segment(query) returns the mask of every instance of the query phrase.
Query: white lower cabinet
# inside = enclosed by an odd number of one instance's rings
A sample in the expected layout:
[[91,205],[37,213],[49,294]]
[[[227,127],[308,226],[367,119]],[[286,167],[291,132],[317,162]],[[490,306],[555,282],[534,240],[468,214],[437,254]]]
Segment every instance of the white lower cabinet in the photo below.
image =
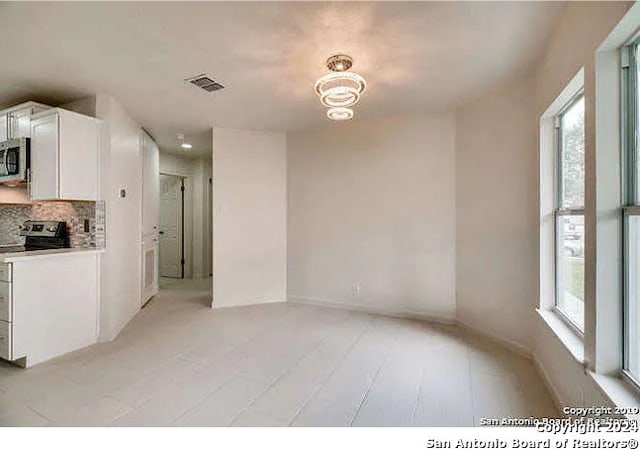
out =
[[0,358],[8,360],[12,360],[12,345],[11,324],[0,320]]
[[12,312],[11,308],[12,304],[11,283],[4,281],[0,281],[0,320],[8,322],[12,321]]
[[11,281],[11,264],[5,263],[0,263],[0,281],[9,282]]
[[0,299],[0,317],[0,357],[27,367],[96,343],[98,335],[99,290],[99,252],[90,250],[71,253],[44,255],[5,257],[0,266],[10,273],[10,282],[0,281]]
[[12,292],[11,285],[12,275],[11,264],[4,263],[0,263],[0,357],[12,361]]

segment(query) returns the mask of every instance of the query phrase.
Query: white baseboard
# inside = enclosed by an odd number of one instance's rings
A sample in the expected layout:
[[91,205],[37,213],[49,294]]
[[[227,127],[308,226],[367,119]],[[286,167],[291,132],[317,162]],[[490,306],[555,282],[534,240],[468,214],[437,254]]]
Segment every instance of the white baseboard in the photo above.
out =
[[234,307],[239,307],[255,305],[260,305],[278,303],[283,303],[288,302],[284,299],[262,300],[252,300],[236,303],[219,305],[215,304],[215,298],[212,304],[212,309],[222,309]]
[[516,353],[528,359],[532,359],[532,353],[529,348],[517,342],[497,335],[493,333],[488,332],[466,322],[458,319],[456,324],[461,328],[472,333],[481,335],[489,340],[499,344]]
[[565,416],[562,412],[564,405],[557,390],[554,386],[549,377],[542,364],[535,353],[532,353],[532,359],[533,363],[544,384],[549,392],[551,396],[552,401],[558,412],[561,416]]
[[319,298],[296,296],[290,296],[288,300],[289,302],[302,304],[336,308],[399,318],[404,318],[413,319],[448,325],[456,325],[455,317],[450,317],[414,311],[398,309],[384,308],[363,304],[356,304]]

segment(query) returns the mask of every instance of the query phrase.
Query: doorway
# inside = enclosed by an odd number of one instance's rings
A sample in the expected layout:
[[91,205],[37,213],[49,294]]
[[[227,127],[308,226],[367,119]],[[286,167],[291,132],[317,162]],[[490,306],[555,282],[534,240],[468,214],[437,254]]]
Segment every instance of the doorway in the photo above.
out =
[[159,275],[166,278],[183,279],[185,275],[184,240],[184,178],[179,176],[164,174],[160,174],[160,181],[159,247]]

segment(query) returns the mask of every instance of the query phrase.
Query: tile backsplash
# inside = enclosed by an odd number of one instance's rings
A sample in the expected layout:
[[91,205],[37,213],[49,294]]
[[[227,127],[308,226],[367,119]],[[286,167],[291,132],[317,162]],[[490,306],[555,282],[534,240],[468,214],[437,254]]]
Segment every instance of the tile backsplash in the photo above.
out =
[[[101,247],[103,239],[100,235],[96,236],[96,227],[99,231],[105,227],[101,223],[104,219],[100,211],[100,206],[96,207],[96,202],[69,202],[47,201],[28,204],[0,205],[0,246],[9,245],[24,245],[24,237],[19,236],[19,227],[25,220],[39,220],[66,221],[71,248],[87,248],[96,247],[97,240]],[[85,220],[89,220],[89,231],[85,233]],[[95,222],[98,217],[98,223]]]

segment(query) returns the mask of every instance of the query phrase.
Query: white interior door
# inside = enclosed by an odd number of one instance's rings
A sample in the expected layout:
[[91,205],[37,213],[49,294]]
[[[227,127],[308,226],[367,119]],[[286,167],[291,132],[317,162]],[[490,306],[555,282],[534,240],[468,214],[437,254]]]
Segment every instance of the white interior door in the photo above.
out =
[[160,276],[165,277],[178,278],[182,278],[182,197],[183,179],[177,176],[160,174],[160,206],[159,229],[159,253],[160,259],[159,266]]

